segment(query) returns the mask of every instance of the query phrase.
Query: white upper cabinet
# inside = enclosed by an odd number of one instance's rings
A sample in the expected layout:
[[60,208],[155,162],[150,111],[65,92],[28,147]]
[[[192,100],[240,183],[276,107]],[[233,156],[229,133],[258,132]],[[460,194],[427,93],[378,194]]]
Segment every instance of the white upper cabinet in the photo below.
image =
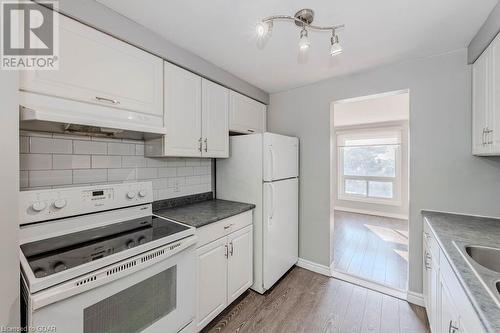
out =
[[481,55],[473,65],[473,95],[472,99],[473,109],[473,135],[472,150],[474,155],[500,155],[500,34]]
[[258,133],[266,131],[266,107],[265,105],[247,97],[234,91],[230,91],[230,98],[229,129],[230,131],[240,133]]
[[[34,93],[44,96],[50,96],[62,99],[99,105],[115,109],[122,109],[162,117],[163,113],[163,60],[128,44],[64,16],[60,15],[59,20],[60,47],[59,62],[59,70],[20,71],[20,89],[22,93]],[[24,97],[21,93],[21,104]]]
[[226,88],[203,78],[202,83],[202,136],[203,140],[202,157],[225,158],[229,157],[229,121],[228,117],[229,109],[229,90]]
[[201,153],[201,131],[202,125],[201,100],[202,96],[201,85],[201,77],[165,61],[164,86],[164,114],[166,133],[164,140],[164,150],[161,155],[171,156],[200,157]]
[[147,156],[203,157],[211,158],[220,158],[229,157],[229,134],[228,123],[229,101],[229,89],[204,79],[197,75],[165,61],[164,88],[164,116],[166,133],[163,138],[150,140],[146,142],[145,152]]

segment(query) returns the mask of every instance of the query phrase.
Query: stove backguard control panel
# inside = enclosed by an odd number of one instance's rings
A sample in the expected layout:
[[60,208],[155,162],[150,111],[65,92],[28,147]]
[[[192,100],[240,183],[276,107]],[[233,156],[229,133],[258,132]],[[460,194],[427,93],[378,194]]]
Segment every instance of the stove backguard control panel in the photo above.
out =
[[60,218],[101,211],[142,204],[153,202],[153,194],[151,182],[139,182],[137,183],[128,183],[65,188],[39,190],[25,191],[20,191],[20,225],[24,224],[50,220]]

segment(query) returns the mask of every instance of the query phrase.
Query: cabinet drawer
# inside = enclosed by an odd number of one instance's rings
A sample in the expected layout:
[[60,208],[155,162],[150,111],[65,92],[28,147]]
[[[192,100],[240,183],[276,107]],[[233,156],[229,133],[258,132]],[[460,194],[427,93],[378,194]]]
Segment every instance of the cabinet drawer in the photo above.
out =
[[231,233],[252,224],[253,211],[252,210],[245,212],[202,227],[198,228],[196,232],[198,238],[198,242],[197,246],[198,248],[219,238],[226,236]]

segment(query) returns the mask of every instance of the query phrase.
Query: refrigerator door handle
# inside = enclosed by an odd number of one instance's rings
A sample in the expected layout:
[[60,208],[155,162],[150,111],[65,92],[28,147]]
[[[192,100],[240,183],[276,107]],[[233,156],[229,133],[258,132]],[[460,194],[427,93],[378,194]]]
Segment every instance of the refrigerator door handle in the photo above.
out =
[[269,150],[271,157],[271,180],[274,180],[275,158],[274,151],[272,145],[269,146]]
[[272,202],[271,208],[272,206],[270,213],[269,220],[270,218],[270,224],[272,224],[272,222],[271,220],[273,219],[275,211],[275,191],[274,184],[271,183],[270,185],[271,193],[271,204]]

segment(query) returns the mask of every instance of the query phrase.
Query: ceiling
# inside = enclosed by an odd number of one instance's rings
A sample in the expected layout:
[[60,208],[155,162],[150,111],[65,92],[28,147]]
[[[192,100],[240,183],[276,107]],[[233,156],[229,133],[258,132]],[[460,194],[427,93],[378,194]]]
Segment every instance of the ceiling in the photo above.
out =
[[[360,71],[388,63],[438,54],[466,47],[499,0],[380,0],[376,1],[358,0],[253,0],[249,1],[235,0],[171,0],[167,1],[149,0],[96,0],[101,3],[161,35],[168,40],[264,90],[271,93],[286,90],[331,77]],[[345,29],[339,33],[344,52],[335,58],[329,55],[329,32],[310,32],[311,45],[306,58],[299,56],[298,48],[299,30],[295,25],[285,22],[275,22],[272,37],[263,48],[258,46],[254,25],[263,17],[279,14],[292,15],[300,8],[312,8],[316,13],[314,23],[320,25],[346,24]]]

